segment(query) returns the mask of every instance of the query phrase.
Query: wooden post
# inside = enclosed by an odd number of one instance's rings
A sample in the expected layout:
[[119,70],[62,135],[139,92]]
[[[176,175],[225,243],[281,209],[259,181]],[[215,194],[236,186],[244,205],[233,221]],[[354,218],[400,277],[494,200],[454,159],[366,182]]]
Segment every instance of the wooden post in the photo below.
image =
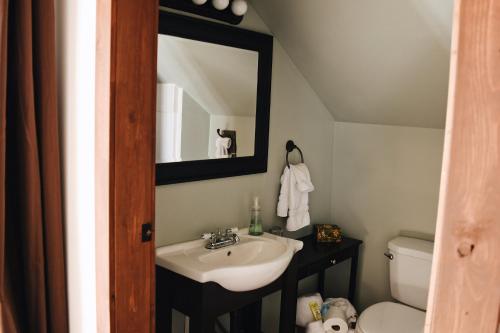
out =
[[97,0],[96,108],[96,208],[98,332],[130,332],[151,333],[155,331],[154,313],[155,307],[154,241],[142,241],[143,225],[150,223],[153,227],[153,240],[154,235],[155,149],[156,73],[158,1]]
[[434,258],[425,332],[439,333],[446,332],[470,332],[493,333],[498,331],[500,296],[500,80],[500,0],[458,0],[455,5],[451,71],[442,178]]

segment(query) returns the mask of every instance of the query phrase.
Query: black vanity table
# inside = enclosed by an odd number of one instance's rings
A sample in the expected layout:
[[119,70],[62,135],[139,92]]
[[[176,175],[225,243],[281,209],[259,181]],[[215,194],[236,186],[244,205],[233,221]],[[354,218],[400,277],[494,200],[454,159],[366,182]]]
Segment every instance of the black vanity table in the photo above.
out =
[[230,333],[261,333],[261,320],[262,298],[281,289],[280,333],[291,333],[295,332],[296,303],[298,283],[301,279],[318,273],[318,291],[323,294],[325,282],[325,270],[343,261],[351,259],[348,298],[352,301],[355,295],[357,266],[359,249],[362,241],[345,237],[339,244],[326,244],[316,243],[314,234],[300,239],[304,244],[303,249],[296,253],[284,274],[272,283],[259,289],[246,292],[234,292],[226,290],[215,282],[201,283],[197,282],[158,266],[156,270],[156,305],[156,332],[161,333],[170,333],[172,324],[172,308],[190,317],[190,333],[213,333],[216,318],[226,313],[230,313],[231,322]]

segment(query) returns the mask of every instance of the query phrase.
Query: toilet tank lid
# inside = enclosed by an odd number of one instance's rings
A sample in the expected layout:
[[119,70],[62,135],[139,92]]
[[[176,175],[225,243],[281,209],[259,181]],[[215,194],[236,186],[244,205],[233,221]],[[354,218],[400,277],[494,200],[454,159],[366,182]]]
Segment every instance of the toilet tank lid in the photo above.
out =
[[398,237],[389,241],[388,246],[390,250],[398,254],[406,255],[419,258],[428,260],[432,260],[433,249],[434,243],[430,241],[406,237]]

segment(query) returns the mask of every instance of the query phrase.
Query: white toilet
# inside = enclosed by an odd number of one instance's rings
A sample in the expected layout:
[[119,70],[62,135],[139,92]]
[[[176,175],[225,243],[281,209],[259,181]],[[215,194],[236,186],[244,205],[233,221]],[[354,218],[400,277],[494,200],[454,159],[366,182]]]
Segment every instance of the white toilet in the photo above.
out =
[[392,297],[405,304],[390,302],[381,302],[368,307],[358,318],[356,333],[422,333],[424,329],[425,315],[430,277],[433,247],[433,242],[405,237],[398,237],[388,242],[389,251],[385,254],[390,258],[390,284]]

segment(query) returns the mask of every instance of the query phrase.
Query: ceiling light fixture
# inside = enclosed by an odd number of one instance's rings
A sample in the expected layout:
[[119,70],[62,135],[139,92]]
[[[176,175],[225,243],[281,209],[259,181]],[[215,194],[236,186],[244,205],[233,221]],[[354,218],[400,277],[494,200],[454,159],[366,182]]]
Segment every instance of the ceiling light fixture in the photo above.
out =
[[221,10],[221,11],[226,9],[229,5],[229,0],[212,0],[212,4],[217,10]]
[[244,0],[234,0],[231,5],[231,9],[234,15],[239,16],[243,16],[247,12],[248,8],[247,2]]

